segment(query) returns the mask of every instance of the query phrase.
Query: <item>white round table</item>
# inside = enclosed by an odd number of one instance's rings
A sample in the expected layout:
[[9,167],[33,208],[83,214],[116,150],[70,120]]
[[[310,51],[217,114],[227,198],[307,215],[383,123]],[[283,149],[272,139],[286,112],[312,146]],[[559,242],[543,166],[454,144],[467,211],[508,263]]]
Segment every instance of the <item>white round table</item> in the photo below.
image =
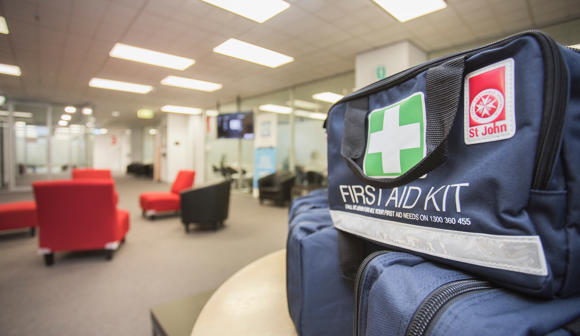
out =
[[288,312],[286,294],[285,250],[279,250],[263,257],[246,266],[232,276],[220,286],[208,301],[199,315],[191,333],[192,336],[249,335],[297,335]]

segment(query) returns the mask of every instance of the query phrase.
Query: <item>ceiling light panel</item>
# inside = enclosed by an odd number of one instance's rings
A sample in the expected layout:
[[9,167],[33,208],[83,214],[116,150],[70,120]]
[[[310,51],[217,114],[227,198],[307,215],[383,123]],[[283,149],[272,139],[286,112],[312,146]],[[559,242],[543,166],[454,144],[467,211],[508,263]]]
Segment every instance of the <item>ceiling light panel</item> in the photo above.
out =
[[[29,112],[15,112],[17,111],[13,112],[13,117],[22,118],[31,118],[33,117],[33,113]],[[8,116],[9,114],[9,112],[4,110],[0,110],[0,116]]]
[[286,1],[278,0],[246,0],[242,1],[238,0],[201,0],[210,4],[228,11],[259,23],[262,23],[285,10],[290,6]]
[[244,60],[250,62],[266,66],[271,68],[275,68],[288,63],[294,61],[294,58],[268,49],[251,44],[246,42],[231,38],[213,49],[214,52],[224,55]]
[[174,113],[186,114],[193,115],[197,115],[201,113],[201,109],[193,107],[180,106],[172,105],[166,105],[162,107],[161,106],[161,111],[165,112]]
[[21,70],[19,66],[4,64],[0,64],[0,74],[3,74],[15,76],[21,76]]
[[92,78],[89,83],[89,86],[98,88],[129,92],[143,94],[149,93],[153,88],[152,86],[132,83],[113,80],[104,79],[100,78]]
[[2,16],[0,16],[0,33],[3,34],[9,34],[9,31],[7,23],[4,17]]
[[83,115],[87,115],[88,116],[93,114],[93,109],[89,107],[85,107],[83,108],[82,109],[82,113]]
[[205,81],[188,78],[175,76],[168,76],[161,81],[162,85],[172,86],[177,87],[200,91],[211,92],[221,89],[223,87],[222,84]]
[[76,113],[77,110],[76,107],[72,106],[66,106],[64,109],[65,112],[68,113],[72,113],[70,114]]
[[217,117],[219,114],[220,113],[216,110],[206,110],[206,116],[211,117]]
[[405,22],[430,13],[443,9],[447,7],[446,3],[442,0],[407,0],[403,1],[399,0],[372,0],[400,22]]
[[285,106],[278,105],[272,104],[264,104],[266,105],[261,105],[260,104],[259,109],[263,111],[276,113],[283,114],[289,114],[292,112],[292,108]]
[[574,44],[576,45],[571,45],[568,47],[576,49],[580,49],[580,44]]
[[295,113],[296,116],[313,119],[321,120],[325,120],[327,116],[325,113],[313,112],[306,111],[302,110],[296,110]]
[[151,50],[128,45],[121,43],[116,43],[109,55],[113,57],[148,64],[163,67],[179,70],[183,70],[189,67],[195,63],[195,60],[188,58],[173,55],[161,52]]
[[[320,105],[316,103],[311,102],[297,99],[296,98],[293,102],[294,107],[301,108],[305,109],[316,110],[320,108]],[[291,105],[291,103],[289,100],[286,104]]]
[[61,119],[66,121],[70,121],[72,118],[70,114],[63,114],[62,116],[61,114]]
[[317,100],[333,104],[343,98],[343,95],[338,94],[331,92],[322,92],[320,93],[314,94],[312,97]]

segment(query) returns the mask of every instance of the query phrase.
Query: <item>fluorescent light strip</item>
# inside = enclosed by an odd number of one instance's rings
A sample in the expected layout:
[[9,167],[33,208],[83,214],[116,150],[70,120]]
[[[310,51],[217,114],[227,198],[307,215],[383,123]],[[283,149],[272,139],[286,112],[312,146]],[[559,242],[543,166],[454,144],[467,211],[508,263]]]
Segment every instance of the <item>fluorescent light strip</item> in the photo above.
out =
[[222,84],[193,79],[189,78],[174,76],[168,76],[162,80],[160,84],[194,90],[209,92],[212,92],[220,89],[223,87]]
[[202,1],[231,12],[259,23],[262,23],[285,10],[290,6],[287,2],[280,0],[246,0],[242,1],[238,0],[202,0]]
[[68,113],[76,113],[77,110],[76,107],[72,106],[66,106],[64,109],[65,112]]
[[59,120],[58,123],[59,126],[67,126],[68,124],[69,123],[65,120]]
[[580,44],[574,44],[576,45],[571,45],[568,47],[576,49],[580,49]]
[[271,68],[275,68],[288,63],[294,61],[294,58],[268,49],[251,44],[246,42],[231,38],[213,49],[214,52],[228,56],[244,60],[250,62],[266,66]]
[[220,113],[216,110],[206,110],[206,116],[213,117],[217,117],[219,114]]
[[331,92],[322,92],[320,93],[314,94],[312,97],[317,100],[333,104],[334,103],[335,103],[344,97],[343,95],[338,94]]
[[201,113],[201,109],[192,107],[181,106],[171,105],[166,105],[162,107],[161,106],[161,111],[166,112],[172,113],[176,113],[192,115],[196,115]]
[[372,0],[378,5],[400,22],[405,22],[430,13],[443,9],[447,7],[446,3],[442,0],[407,0],[403,1],[399,0]]
[[19,66],[4,64],[0,64],[0,74],[3,74],[15,76],[21,76],[21,70]]
[[72,118],[70,114],[62,114],[61,116],[61,120],[70,121]]
[[4,17],[2,16],[0,16],[0,33],[3,34],[9,34],[9,31],[7,23]]
[[264,104],[266,105],[261,105],[260,104],[259,109],[263,111],[276,113],[283,114],[289,114],[292,112],[292,108],[285,106],[278,105],[272,104]]
[[128,45],[121,43],[116,43],[109,55],[113,57],[148,64],[163,67],[179,70],[183,70],[189,67],[195,63],[195,60],[188,58],[173,55],[161,52],[151,50]]
[[[29,112],[13,112],[13,116],[15,117],[24,118],[31,118],[33,117],[33,113]],[[0,116],[8,116],[9,114],[9,112],[4,110],[0,110]]]
[[143,94],[149,93],[153,88],[152,86],[132,83],[113,80],[104,79],[98,78],[92,78],[89,83],[89,86],[97,88],[107,89],[128,92]]
[[93,109],[89,107],[86,107],[82,108],[82,114],[85,115],[92,115],[93,113]]
[[325,120],[327,116],[325,113],[313,112],[306,111],[302,110],[295,110],[295,114],[296,116],[308,118],[320,120]]
[[[296,99],[293,102],[294,107],[301,108],[305,109],[316,110],[320,108],[320,105],[312,102],[301,100]],[[288,101],[287,104],[290,105],[291,105],[291,101]]]

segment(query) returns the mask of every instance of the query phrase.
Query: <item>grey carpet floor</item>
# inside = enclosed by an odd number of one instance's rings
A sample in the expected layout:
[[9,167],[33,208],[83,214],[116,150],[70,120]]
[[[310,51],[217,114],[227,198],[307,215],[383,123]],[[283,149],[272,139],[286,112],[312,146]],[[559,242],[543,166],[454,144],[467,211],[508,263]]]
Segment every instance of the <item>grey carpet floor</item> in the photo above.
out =
[[[41,256],[37,255],[37,238],[29,238],[26,233],[15,232],[0,233],[0,335],[151,335],[150,307],[189,295],[216,288],[230,276],[245,265],[266,254],[285,247],[287,227],[287,209],[268,205],[259,206],[258,201],[245,194],[232,192],[229,217],[224,228],[216,232],[195,230],[186,235],[178,216],[150,221],[142,218],[137,196],[143,191],[168,191],[170,186],[130,177],[117,180],[116,187],[119,194],[119,207],[130,211],[130,228],[126,243],[116,252],[112,261],[106,261],[103,251],[56,253],[54,267],[45,267]],[[0,194],[0,203],[34,198],[31,192]]]

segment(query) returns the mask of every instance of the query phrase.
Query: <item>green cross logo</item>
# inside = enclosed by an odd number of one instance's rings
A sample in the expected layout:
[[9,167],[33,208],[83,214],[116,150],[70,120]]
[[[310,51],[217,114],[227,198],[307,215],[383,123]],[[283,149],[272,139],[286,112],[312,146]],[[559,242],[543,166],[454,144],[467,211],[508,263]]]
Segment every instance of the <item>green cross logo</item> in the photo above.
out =
[[421,91],[392,105],[374,110],[368,115],[368,126],[367,145],[363,165],[363,172],[370,177],[394,177],[402,175],[424,158],[426,153],[425,138],[425,109],[424,96]]

